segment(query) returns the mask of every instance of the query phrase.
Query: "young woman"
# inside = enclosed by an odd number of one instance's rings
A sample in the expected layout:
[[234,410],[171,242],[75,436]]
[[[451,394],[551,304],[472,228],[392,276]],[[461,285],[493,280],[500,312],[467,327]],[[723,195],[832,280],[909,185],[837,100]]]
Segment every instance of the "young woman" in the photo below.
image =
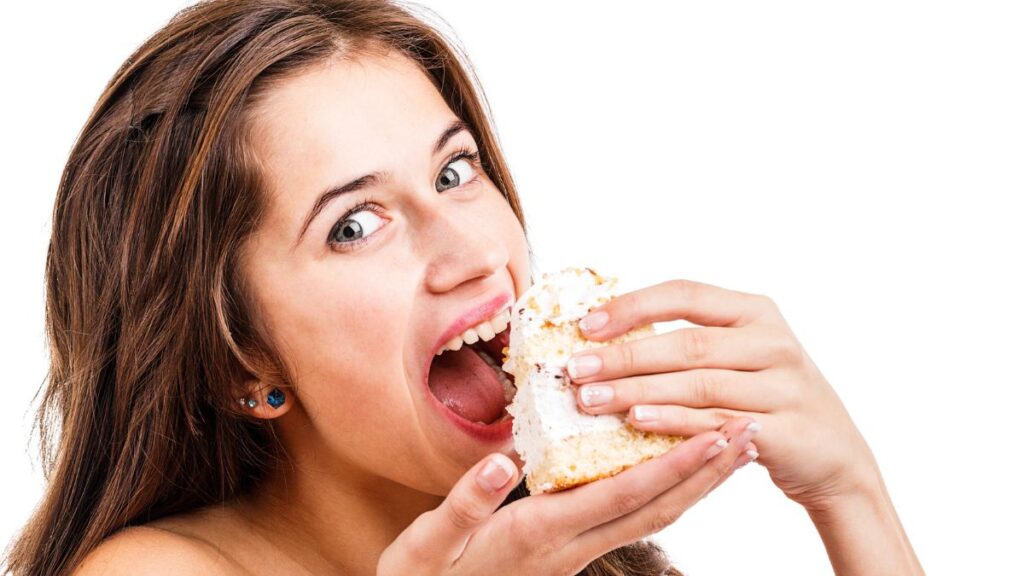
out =
[[642,538],[666,526],[743,464],[757,458],[786,495],[806,507],[839,574],[921,573],[870,451],[841,404],[768,297],[675,279],[622,296],[590,315],[591,337],[598,342],[648,322],[684,318],[706,326],[605,348],[572,363],[583,411],[627,411],[637,427],[692,436],[669,453],[616,476],[564,492],[526,498],[507,423],[493,423],[504,407],[479,397],[448,413],[431,390],[429,371],[444,342],[506,309],[531,283],[530,252],[519,200],[467,62],[432,28],[396,5],[368,0],[218,0],[186,8],[131,56],[107,86],[70,155],[56,199],[47,265],[47,323],[52,362],[39,416],[49,483],[45,498],[8,553],[7,566],[13,574],[678,574],[656,546]]

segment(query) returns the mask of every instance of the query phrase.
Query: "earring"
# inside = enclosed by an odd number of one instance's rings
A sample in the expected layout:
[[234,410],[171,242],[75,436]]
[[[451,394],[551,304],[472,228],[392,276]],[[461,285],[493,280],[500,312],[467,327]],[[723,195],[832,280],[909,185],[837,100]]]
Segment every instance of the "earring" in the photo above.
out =
[[275,387],[269,394],[267,398],[267,401],[269,405],[276,409],[283,405],[285,401],[285,395],[282,391]]

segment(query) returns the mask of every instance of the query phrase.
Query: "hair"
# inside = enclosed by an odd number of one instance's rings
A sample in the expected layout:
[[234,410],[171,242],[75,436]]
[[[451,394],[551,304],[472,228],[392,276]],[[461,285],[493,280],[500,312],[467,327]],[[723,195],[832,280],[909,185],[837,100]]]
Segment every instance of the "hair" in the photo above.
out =
[[[409,9],[385,0],[212,0],[182,10],[127,58],[106,86],[72,148],[57,190],[45,269],[47,338],[51,360],[34,423],[47,487],[44,496],[7,551],[6,572],[26,576],[67,574],[103,540],[121,529],[226,500],[251,490],[284,454],[269,421],[248,417],[235,407],[239,384],[254,376],[269,385],[289,386],[287,367],[256,320],[253,301],[237,267],[244,241],[259,225],[268,201],[266,184],[251,145],[253,111],[263,95],[285,79],[339,54],[351,56],[377,47],[400,52],[419,65],[478,142],[483,167],[526,229],[514,183],[499,147],[486,99],[463,49]],[[595,558],[580,574],[591,576],[679,574],[656,544],[640,540]],[[519,484],[503,505],[527,495],[524,484]]]

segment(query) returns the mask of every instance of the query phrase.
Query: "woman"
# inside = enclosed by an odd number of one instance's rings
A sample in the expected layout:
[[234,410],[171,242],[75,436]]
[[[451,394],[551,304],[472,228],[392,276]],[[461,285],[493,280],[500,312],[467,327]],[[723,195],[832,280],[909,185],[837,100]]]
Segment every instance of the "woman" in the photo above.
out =
[[[572,363],[583,411],[628,411],[636,427],[693,436],[674,450],[612,478],[560,493],[526,498],[506,424],[477,425],[472,434],[452,425],[428,387],[430,365],[446,339],[501,312],[530,285],[530,251],[519,201],[467,63],[433,29],[393,4],[366,0],[218,0],[185,9],[127,60],[103,93],[69,158],[57,197],[46,273],[51,369],[39,416],[49,483],[45,498],[8,554],[13,574],[678,574],[655,545],[641,539],[666,526],[737,468],[757,457],[786,495],[807,508],[839,574],[920,573],[867,445],[769,298],[690,281],[669,281],[622,296],[590,315],[591,338],[601,341],[639,324],[682,317],[705,326],[599,350]],[[462,407],[489,422],[493,406]]]

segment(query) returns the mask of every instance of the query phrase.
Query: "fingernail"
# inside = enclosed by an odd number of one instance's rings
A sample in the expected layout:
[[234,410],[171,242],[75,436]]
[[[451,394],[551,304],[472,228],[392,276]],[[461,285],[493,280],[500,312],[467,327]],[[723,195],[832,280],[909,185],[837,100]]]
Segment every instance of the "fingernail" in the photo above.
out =
[[582,355],[584,356],[573,357],[569,360],[567,368],[571,377],[574,379],[586,377],[597,373],[601,367],[601,361],[599,357],[594,355]]
[[585,407],[592,407],[599,406],[609,403],[613,397],[614,393],[612,388],[608,386],[598,385],[587,385],[580,388],[581,399]]
[[734,469],[738,470],[739,469],[754,461],[760,455],[754,450],[748,450],[741,454],[734,465]]
[[744,445],[751,440],[762,427],[757,421],[753,421],[747,425],[747,426],[741,433],[737,441],[742,445]]
[[605,326],[609,319],[609,315],[603,311],[599,311],[592,313],[580,320],[579,324],[581,329],[585,332],[593,332],[598,330]]
[[712,445],[708,448],[704,456],[704,460],[709,460],[720,453],[728,446],[728,442],[724,439],[720,438]]
[[499,491],[509,480],[515,472],[504,459],[493,458],[487,462],[477,476],[477,481],[480,486],[489,493],[493,493]]
[[633,415],[633,419],[637,421],[643,421],[648,422],[657,420],[659,416],[658,408],[651,406],[634,406],[632,409]]

